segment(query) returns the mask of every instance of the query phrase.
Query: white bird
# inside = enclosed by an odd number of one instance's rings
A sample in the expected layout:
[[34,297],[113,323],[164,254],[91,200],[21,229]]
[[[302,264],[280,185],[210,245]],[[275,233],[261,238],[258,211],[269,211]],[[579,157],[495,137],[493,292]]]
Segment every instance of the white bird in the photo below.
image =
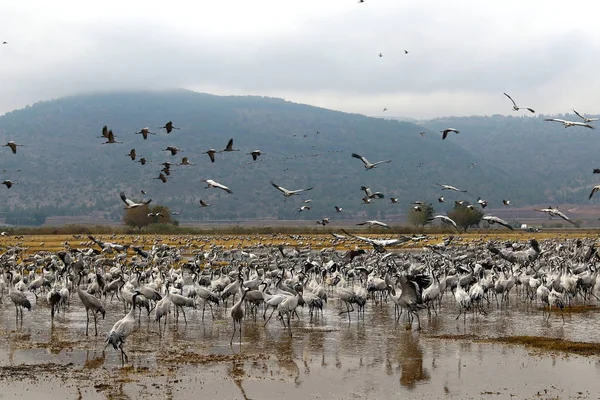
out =
[[597,186],[594,186],[589,196],[589,200],[591,200],[592,196],[598,191],[600,190],[600,185],[595,185]]
[[390,199],[390,203],[398,203],[398,198],[392,197]]
[[450,190],[460,192],[467,192],[467,190],[462,190],[450,185],[441,184],[437,183],[434,184],[438,186],[439,186],[443,189],[441,190]]
[[298,212],[301,212],[306,210],[310,210],[311,208],[310,206],[306,206],[304,205],[298,208]]
[[522,108],[524,108],[531,112],[531,113],[535,113],[535,110],[531,109],[533,108],[523,107],[518,107],[515,101],[506,93],[503,94],[510,99],[513,104],[513,109],[514,111],[518,111]]
[[272,181],[270,181],[270,184],[277,189],[282,192],[286,199],[292,195],[296,195],[302,192],[308,191],[314,189],[311,187],[304,189],[293,190],[289,190],[278,185]]
[[312,202],[312,199],[306,199],[308,200],[304,200],[303,203],[307,204]]
[[361,191],[362,189],[365,193],[367,198],[372,199],[376,199],[374,198],[380,199],[384,197],[384,194],[380,192],[372,192],[372,191],[369,187],[363,186],[361,186]]
[[447,136],[449,132],[456,132],[454,133],[459,134],[460,132],[459,130],[452,128],[447,128],[442,131],[441,130],[443,140],[446,139]]
[[342,212],[343,209],[341,207],[335,206],[334,207],[337,213],[338,212]]
[[512,206],[512,204],[510,200],[508,199],[504,199],[502,200],[503,204],[503,205],[508,206]]
[[600,120],[600,118],[589,118],[582,115],[575,110],[573,108],[574,113],[581,118],[582,118],[585,123],[588,123]]
[[150,199],[146,201],[142,201],[141,203],[137,203],[127,198],[124,192],[120,192],[120,196],[122,200],[126,205],[125,209],[132,209],[146,205],[150,203],[152,199]]
[[369,220],[364,222],[358,223],[355,225],[369,225],[369,227],[378,226],[380,226],[386,228],[390,228],[390,226],[389,225],[379,221],[375,220]]
[[498,217],[490,215],[485,215],[481,218],[486,221],[491,225],[495,224],[496,223],[500,225],[504,226],[510,229],[510,230],[514,230],[514,228],[508,223],[504,220]]
[[556,208],[548,207],[549,208],[539,209],[535,209],[535,211],[538,211],[548,213],[551,218],[557,216],[574,225],[576,224],[563,213],[561,212]]
[[374,163],[370,163],[366,158],[358,154],[354,153],[352,153],[352,157],[359,159],[363,162],[366,170],[372,169],[376,167],[377,165],[385,163],[389,163],[393,160],[387,160],[379,161]]
[[444,215],[435,215],[434,217],[430,218],[429,217],[429,221],[436,220],[434,219],[439,219],[450,224],[456,228],[458,231],[459,229],[455,221],[448,217]]
[[[410,239],[404,236],[399,238],[389,239],[374,239],[366,237],[356,235],[349,233],[342,229],[343,232],[347,235],[355,238],[370,244],[377,250],[384,250],[384,247],[402,244],[410,240]],[[346,238],[342,235],[339,235],[332,233],[336,238],[341,239]]]
[[544,120],[547,121],[551,121],[558,122],[562,123],[565,128],[568,128],[574,126],[580,126],[592,129],[596,129],[594,127],[588,124],[580,122],[569,121],[561,119],[553,118],[548,118]]
[[207,183],[207,186],[204,188],[210,188],[210,187],[214,188],[218,188],[223,190],[227,192],[228,193],[233,193],[228,187],[217,182],[211,179],[206,179],[201,181]]
[[207,207],[212,205],[213,204],[207,203],[203,200],[201,199],[199,202],[200,206],[203,207]]

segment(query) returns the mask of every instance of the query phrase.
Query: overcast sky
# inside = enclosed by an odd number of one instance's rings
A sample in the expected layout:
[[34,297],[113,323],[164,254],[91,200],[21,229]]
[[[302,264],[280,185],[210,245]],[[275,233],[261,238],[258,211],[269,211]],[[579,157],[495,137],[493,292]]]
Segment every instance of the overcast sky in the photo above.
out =
[[454,115],[525,114],[511,111],[511,103],[501,94],[508,91],[519,104],[545,114],[566,113],[574,109],[591,114],[600,112],[595,100],[599,97],[600,83],[596,76],[600,70],[600,26],[597,19],[600,3],[579,0],[573,2],[505,0],[499,3],[477,0],[367,0],[359,4],[357,0],[255,0],[144,1],[130,0],[89,2],[77,0],[5,0],[0,3],[0,40],[9,43],[0,47],[0,114],[39,101],[82,92],[119,89],[157,89],[181,87],[221,95],[264,95],[338,110],[380,116],[386,106],[386,115],[426,118]]

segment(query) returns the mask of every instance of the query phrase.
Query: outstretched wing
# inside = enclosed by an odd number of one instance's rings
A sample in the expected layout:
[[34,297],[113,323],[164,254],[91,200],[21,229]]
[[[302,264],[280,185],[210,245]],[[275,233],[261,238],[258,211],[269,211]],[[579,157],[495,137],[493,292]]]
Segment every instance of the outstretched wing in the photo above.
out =
[[277,189],[283,193],[285,193],[289,192],[288,190],[278,185],[272,181],[270,181],[270,184]]
[[505,96],[509,98],[515,107],[517,107],[516,103],[515,102],[511,97],[512,96],[510,96],[506,93],[504,93]]
[[574,113],[579,117],[585,121],[586,118],[579,113],[574,109],[573,108]]
[[366,158],[356,153],[352,153],[352,157],[359,159],[366,165],[368,165],[369,162],[368,161]]
[[124,192],[120,192],[120,196],[123,202],[129,206],[131,206],[135,204],[133,201],[127,198]]

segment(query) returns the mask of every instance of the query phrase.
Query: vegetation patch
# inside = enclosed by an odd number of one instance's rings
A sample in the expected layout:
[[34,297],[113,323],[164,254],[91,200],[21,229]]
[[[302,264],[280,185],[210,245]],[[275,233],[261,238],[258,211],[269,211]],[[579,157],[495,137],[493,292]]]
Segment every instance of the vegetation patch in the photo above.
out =
[[544,337],[536,336],[513,336],[490,338],[479,337],[475,335],[470,335],[466,334],[462,335],[442,334],[443,335],[428,336],[428,338],[450,340],[468,340],[483,343],[491,343],[514,344],[547,351],[556,352],[562,352],[587,356],[600,355],[600,343],[570,341],[559,338]]
[[481,342],[497,343],[516,344],[543,350],[552,351],[557,351],[570,353],[587,356],[600,355],[600,344],[596,343],[571,341],[558,338],[554,338],[534,336],[511,336],[505,337],[481,339],[477,340]]

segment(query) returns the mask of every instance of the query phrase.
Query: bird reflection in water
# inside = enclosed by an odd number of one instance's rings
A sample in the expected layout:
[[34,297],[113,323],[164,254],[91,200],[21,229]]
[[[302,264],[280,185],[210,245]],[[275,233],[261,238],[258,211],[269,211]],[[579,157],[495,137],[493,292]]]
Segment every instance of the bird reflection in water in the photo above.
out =
[[414,388],[417,383],[430,380],[430,375],[428,370],[423,367],[423,352],[417,337],[413,336],[411,332],[407,332],[403,334],[397,339],[392,339],[388,344],[388,356],[386,372],[392,375],[390,356],[394,355],[401,371],[400,380],[401,385],[408,388]]

